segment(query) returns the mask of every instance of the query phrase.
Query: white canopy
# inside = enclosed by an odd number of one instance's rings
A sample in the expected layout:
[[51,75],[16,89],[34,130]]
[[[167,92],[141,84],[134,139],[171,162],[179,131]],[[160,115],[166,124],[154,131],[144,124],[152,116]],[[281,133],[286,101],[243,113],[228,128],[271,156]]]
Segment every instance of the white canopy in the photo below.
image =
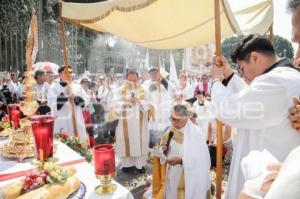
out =
[[[214,41],[214,0],[198,0],[111,0],[97,3],[62,3],[62,17],[66,20],[99,32],[107,32],[148,48],[163,49],[170,49],[190,47]],[[272,23],[273,17],[273,7],[272,0],[222,0],[221,11],[221,33],[223,38],[231,35],[234,33],[242,34],[253,33],[266,33]]]

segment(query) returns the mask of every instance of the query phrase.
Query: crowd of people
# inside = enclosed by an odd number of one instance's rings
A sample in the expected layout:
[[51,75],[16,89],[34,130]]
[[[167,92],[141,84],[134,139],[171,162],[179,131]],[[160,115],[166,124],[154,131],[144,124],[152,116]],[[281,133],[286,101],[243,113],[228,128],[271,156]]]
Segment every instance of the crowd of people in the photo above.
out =
[[[293,64],[288,58],[280,58],[276,55],[273,44],[264,36],[254,34],[243,37],[231,56],[231,60],[238,66],[238,70],[234,71],[225,57],[215,56],[212,62],[211,72],[207,74],[191,75],[182,69],[176,82],[169,82],[167,73],[158,67],[147,68],[147,78],[141,77],[137,68],[131,67],[127,68],[123,78],[118,78],[113,74],[102,73],[96,76],[76,75],[70,66],[61,66],[58,70],[57,75],[52,72],[39,69],[35,71],[35,99],[40,104],[36,114],[51,114],[57,116],[54,126],[54,133],[65,133],[77,136],[88,143],[89,148],[99,143],[113,143],[123,172],[136,172],[145,173],[145,167],[149,158],[149,148],[158,149],[161,153],[159,170],[153,169],[153,184],[144,195],[145,198],[164,198],[168,199],[185,198],[209,198],[211,185],[210,178],[210,170],[216,168],[217,120],[221,121],[223,143],[224,165],[230,166],[229,182],[226,188],[225,198],[231,199],[274,198],[299,198],[299,170],[295,166],[299,163],[300,123],[300,101],[298,97],[300,90],[300,74],[298,69],[300,64],[300,48],[298,48]],[[0,73],[0,117],[6,116],[6,105],[19,102],[24,99],[24,86],[16,73]],[[271,164],[266,168],[255,168],[267,171],[263,176],[261,171],[256,176],[249,174],[251,164],[248,154],[254,151],[262,151],[266,150],[279,161],[275,164]],[[289,7],[293,15],[293,42],[300,43],[300,0],[289,0]],[[162,172],[159,183],[154,182],[156,172]]]

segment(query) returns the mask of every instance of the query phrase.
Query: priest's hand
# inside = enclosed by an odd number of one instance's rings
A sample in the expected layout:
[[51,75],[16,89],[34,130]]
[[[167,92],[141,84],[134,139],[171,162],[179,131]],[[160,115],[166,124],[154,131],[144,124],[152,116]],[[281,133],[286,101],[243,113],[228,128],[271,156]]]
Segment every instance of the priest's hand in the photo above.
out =
[[128,101],[132,104],[139,104],[140,102],[141,101],[137,98],[132,98]]
[[275,164],[270,164],[267,166],[267,170],[273,172],[266,176],[266,178],[264,180],[262,185],[260,191],[264,193],[267,193],[271,187],[278,174],[280,169],[281,169],[282,165],[282,163],[273,163]]
[[167,162],[169,165],[174,166],[180,164],[182,164],[182,158],[180,157],[173,157],[169,159],[168,158]]
[[294,106],[289,109],[289,119],[292,124],[292,127],[299,132],[300,132],[300,99],[298,97],[294,97],[293,100]]
[[213,61],[212,59],[212,64],[213,66],[211,70],[211,75],[212,79],[221,79],[225,78],[225,79],[229,77],[233,72],[233,71],[230,65],[227,60],[224,56],[214,56]]

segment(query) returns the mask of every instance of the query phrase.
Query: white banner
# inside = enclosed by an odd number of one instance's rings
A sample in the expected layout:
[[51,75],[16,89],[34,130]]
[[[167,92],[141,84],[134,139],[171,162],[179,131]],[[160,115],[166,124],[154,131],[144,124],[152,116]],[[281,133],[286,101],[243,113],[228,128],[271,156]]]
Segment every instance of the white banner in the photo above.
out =
[[183,66],[183,70],[184,68],[189,74],[196,75],[201,74],[205,74],[209,73],[213,56],[215,52],[215,45],[213,44],[205,44],[207,45],[203,45],[196,47],[190,48],[186,48],[184,54],[184,60],[185,66]]

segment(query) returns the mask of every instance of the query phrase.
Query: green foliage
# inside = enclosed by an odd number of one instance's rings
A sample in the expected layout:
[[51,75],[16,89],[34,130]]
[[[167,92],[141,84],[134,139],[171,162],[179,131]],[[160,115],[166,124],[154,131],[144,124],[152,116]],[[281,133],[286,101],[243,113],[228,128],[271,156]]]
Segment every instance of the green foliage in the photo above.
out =
[[[291,42],[288,41],[288,40],[277,35],[274,38],[274,45],[275,51],[280,57],[284,57],[284,56],[288,58],[293,59],[294,51]],[[238,43],[241,38],[235,36],[225,39],[222,43],[222,52],[225,57],[229,60],[229,62],[234,69],[236,67],[234,63],[231,61],[230,56],[231,54],[234,50]]]
[[70,136],[68,134],[64,133],[58,133],[60,134],[55,134],[55,138],[56,138],[65,144],[78,153],[83,157],[89,162],[92,160],[92,154],[91,150],[86,147],[86,143],[80,140],[78,137]]
[[288,58],[293,59],[294,54],[294,50],[292,46],[291,42],[288,41],[288,40],[277,35],[276,35],[274,39],[274,45],[276,53],[281,57],[285,57],[284,56]]

